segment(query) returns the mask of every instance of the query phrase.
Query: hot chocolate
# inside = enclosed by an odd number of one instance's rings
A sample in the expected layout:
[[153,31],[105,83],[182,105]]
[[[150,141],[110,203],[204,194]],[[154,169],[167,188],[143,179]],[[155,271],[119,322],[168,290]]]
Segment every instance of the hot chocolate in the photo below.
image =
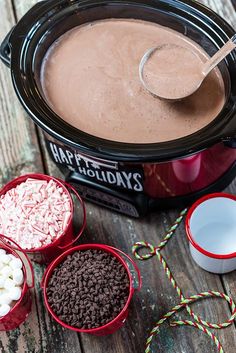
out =
[[182,34],[156,24],[139,20],[115,19],[99,21],[74,28],[58,39],[51,47],[46,55],[42,66],[41,75],[42,88],[46,99],[51,107],[62,119],[79,129],[95,136],[115,141],[134,143],[153,143],[176,139],[193,133],[210,123],[222,109],[225,101],[224,84],[218,68],[211,72],[197,92],[183,101],[171,103],[154,97],[145,90],[139,78],[139,62],[148,48],[168,43],[182,46],[194,51],[201,61],[205,61],[208,57],[202,48]]
[[174,45],[165,44],[167,45],[160,46],[156,48],[151,48],[151,53],[145,62],[140,64],[143,71],[140,78],[144,84],[144,87],[152,94],[160,98],[170,100],[180,100],[189,96],[199,88],[204,76],[202,69],[204,63],[197,53],[189,50],[190,49]]

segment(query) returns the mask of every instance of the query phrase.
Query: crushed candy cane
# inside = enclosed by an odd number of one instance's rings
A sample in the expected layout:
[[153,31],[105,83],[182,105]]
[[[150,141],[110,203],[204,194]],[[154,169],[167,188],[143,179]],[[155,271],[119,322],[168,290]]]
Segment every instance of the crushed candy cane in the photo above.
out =
[[22,269],[22,261],[18,258],[11,254],[7,254],[4,249],[0,249],[0,317],[7,315],[15,303],[17,301],[21,298],[22,290],[22,286],[24,281],[24,277]]
[[52,180],[48,181],[29,178],[26,181],[18,185],[1,196],[0,201],[0,233],[10,238],[16,242],[24,249],[36,249],[49,244],[62,235],[68,225],[72,211],[69,197],[62,187]]

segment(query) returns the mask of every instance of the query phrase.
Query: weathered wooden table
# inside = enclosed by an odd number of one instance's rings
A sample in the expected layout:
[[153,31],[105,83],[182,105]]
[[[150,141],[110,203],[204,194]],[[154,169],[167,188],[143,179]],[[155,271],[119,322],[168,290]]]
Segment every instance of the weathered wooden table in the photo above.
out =
[[[0,353],[42,352],[59,353],[139,353],[144,352],[145,342],[148,334],[156,321],[179,301],[178,297],[166,277],[157,259],[154,258],[146,262],[138,262],[143,280],[143,287],[140,293],[136,294],[131,304],[129,317],[124,327],[111,336],[101,337],[75,333],[61,328],[47,313],[44,306],[39,283],[45,268],[35,265],[36,286],[33,295],[33,306],[32,311],[27,320],[22,326],[14,331],[0,334]],[[13,90],[9,71],[0,63],[0,184],[2,185],[18,175],[30,172],[44,172],[52,175],[59,176],[59,172],[49,160],[41,134],[24,112],[19,103]],[[131,255],[132,243],[144,239],[156,245],[176,217],[179,210],[164,212],[156,212],[141,220],[133,220],[87,203],[87,229],[81,240],[83,242],[103,242],[118,247]],[[236,299],[236,272],[221,276],[210,274],[197,267],[190,257],[183,224],[182,223],[175,236],[163,251],[177,281],[181,286],[186,297],[210,289],[224,292]],[[170,353],[174,352],[189,353],[217,352],[209,337],[197,330],[189,327],[173,328],[164,325],[161,330],[161,334],[154,338],[153,351]],[[37,1],[33,0],[0,0],[0,41],[19,18]],[[195,303],[193,307],[198,314],[212,322],[222,322],[231,315],[228,305],[217,298]],[[234,0],[203,0],[202,2],[210,7],[220,14],[236,28],[236,13],[233,6]],[[215,332],[223,344],[226,353],[236,353],[236,333],[235,326],[233,325],[226,329]],[[234,181],[226,191],[236,194],[236,184]],[[182,311],[178,317],[187,318],[186,312]]]

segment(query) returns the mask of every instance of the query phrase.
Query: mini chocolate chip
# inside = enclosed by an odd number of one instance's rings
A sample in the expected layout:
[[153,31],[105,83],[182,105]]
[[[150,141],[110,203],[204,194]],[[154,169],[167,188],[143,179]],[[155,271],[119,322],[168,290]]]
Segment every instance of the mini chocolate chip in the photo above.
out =
[[120,262],[113,256],[101,250],[92,249],[88,250],[75,252],[71,255],[67,256],[66,260],[56,267],[48,283],[48,287],[46,291],[48,302],[55,314],[64,322],[74,327],[85,329],[96,328],[104,325],[116,317],[123,308],[128,299],[129,291],[129,278],[126,270]]

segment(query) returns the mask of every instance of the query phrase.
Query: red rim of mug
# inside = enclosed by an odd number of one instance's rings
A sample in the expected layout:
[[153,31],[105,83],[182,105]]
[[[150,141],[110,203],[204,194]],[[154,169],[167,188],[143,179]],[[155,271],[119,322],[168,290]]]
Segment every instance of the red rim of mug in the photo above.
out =
[[191,218],[196,209],[204,202],[214,198],[225,198],[230,199],[234,201],[236,201],[236,196],[226,193],[214,193],[204,196],[199,199],[192,205],[187,214],[185,224],[186,233],[189,241],[197,250],[206,256],[217,259],[222,259],[220,260],[226,259],[230,259],[236,257],[236,252],[227,254],[217,254],[209,252],[203,248],[197,243],[195,241],[193,237],[191,232],[191,228],[190,224]]
[[[107,245],[103,244],[83,244],[69,249],[58,257],[50,264],[46,270],[42,279],[41,286],[43,290],[44,301],[47,309],[55,320],[63,327],[77,332],[90,333],[95,333],[110,327],[113,323],[117,321],[128,308],[131,300],[133,296],[135,290],[132,285],[133,279],[131,273],[127,264],[120,254],[116,252],[116,249]],[[48,281],[50,278],[54,269],[70,254],[77,251],[92,249],[97,249],[105,251],[111,254],[117,258],[121,262],[125,268],[128,274],[130,283],[129,291],[129,295],[125,305],[117,316],[112,320],[105,325],[101,326],[97,328],[87,329],[81,329],[71,326],[60,320],[58,316],[54,312],[51,308],[48,302],[46,290]],[[138,273],[139,280],[141,281],[140,273]]]
[[[66,187],[67,186],[62,183],[62,181],[54,177],[44,174],[37,173],[33,173],[31,174],[26,174],[14,179],[5,185],[0,191],[0,196],[5,194],[6,192],[27,180],[29,178],[44,180],[50,181],[51,180],[55,181],[66,193],[69,198],[70,205],[71,209],[71,214],[68,223],[69,225],[72,221],[74,211],[74,207],[72,198],[69,191]],[[42,251],[48,248],[57,244],[65,234],[67,231],[67,227],[66,229],[59,237],[55,239],[49,244],[47,244],[41,247],[30,249],[24,249],[25,252],[29,253],[33,253]],[[82,225],[79,233],[82,234],[85,228],[86,222],[86,218],[84,208],[85,207],[83,202],[81,198],[80,197],[80,202],[83,210],[84,216],[83,224]],[[8,187],[12,185],[11,189]]]

